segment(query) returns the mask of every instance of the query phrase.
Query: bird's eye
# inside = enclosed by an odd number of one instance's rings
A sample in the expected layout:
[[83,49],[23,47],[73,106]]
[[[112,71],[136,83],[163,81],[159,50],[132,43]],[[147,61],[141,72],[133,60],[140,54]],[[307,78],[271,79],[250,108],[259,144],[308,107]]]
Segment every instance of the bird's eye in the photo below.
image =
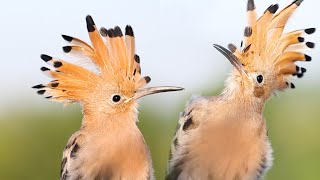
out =
[[262,83],[263,81],[263,76],[262,75],[258,75],[257,78],[256,78],[258,83]]
[[120,101],[121,100],[121,96],[119,95],[113,95],[112,100],[112,101],[116,103]]

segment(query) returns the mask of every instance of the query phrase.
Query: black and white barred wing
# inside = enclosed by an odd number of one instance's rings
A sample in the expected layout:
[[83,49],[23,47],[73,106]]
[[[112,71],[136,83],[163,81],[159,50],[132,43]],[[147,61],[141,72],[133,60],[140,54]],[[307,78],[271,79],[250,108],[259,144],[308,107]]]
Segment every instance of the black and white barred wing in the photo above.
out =
[[181,177],[185,165],[188,160],[189,156],[188,155],[192,150],[189,145],[192,138],[196,132],[200,124],[198,120],[205,115],[206,109],[206,105],[208,101],[206,97],[192,97],[189,102],[188,102],[184,111],[181,115],[179,120],[173,140],[171,145],[171,149],[168,169],[167,172],[166,180],[175,180]]
[[73,134],[69,140],[63,152],[63,156],[61,164],[60,179],[61,180],[65,180],[80,179],[82,178],[82,174],[79,172],[77,172],[77,155],[79,152],[81,146],[80,144],[81,140],[81,136],[79,132],[77,132]]

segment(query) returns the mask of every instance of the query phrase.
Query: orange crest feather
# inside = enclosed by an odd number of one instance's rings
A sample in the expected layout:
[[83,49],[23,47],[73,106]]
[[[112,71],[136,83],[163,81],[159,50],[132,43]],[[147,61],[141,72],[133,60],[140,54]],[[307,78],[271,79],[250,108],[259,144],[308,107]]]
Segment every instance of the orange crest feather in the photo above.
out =
[[61,36],[72,45],[63,47],[63,51],[66,53],[80,53],[82,56],[87,57],[92,60],[94,64],[98,67],[99,71],[98,73],[93,72],[81,66],[74,64],[46,55],[42,54],[40,58],[55,68],[55,70],[51,70],[45,67],[40,68],[43,72],[54,80],[44,85],[40,84],[33,87],[33,88],[38,89],[38,94],[49,94],[46,98],[58,101],[66,101],[77,102],[85,100],[100,84],[111,84],[122,89],[133,92],[149,83],[151,79],[147,76],[141,78],[140,58],[135,53],[135,40],[133,31],[131,26],[127,25],[125,31],[125,38],[123,35],[121,29],[117,26],[113,29],[100,28],[100,34],[91,16],[86,16],[87,28],[92,45],[92,46],[80,39],[65,35]]
[[261,67],[266,66],[272,67],[276,72],[278,80],[277,89],[284,89],[290,86],[294,88],[293,84],[289,82],[292,75],[295,76],[302,77],[306,70],[305,68],[301,68],[295,65],[295,61],[311,61],[311,57],[301,52],[302,50],[314,48],[315,44],[311,42],[305,42],[303,35],[313,34],[315,32],[315,28],[299,30],[287,33],[283,33],[286,24],[288,20],[298,7],[299,7],[303,0],[296,0],[277,14],[276,13],[279,7],[278,4],[276,4],[269,6],[261,17],[257,20],[255,5],[253,0],[248,0],[247,11],[248,21],[248,25],[245,29],[244,38],[241,49],[238,49],[234,44],[229,44],[228,48],[237,58],[242,63],[246,70],[250,71],[252,66],[256,66],[257,65]]

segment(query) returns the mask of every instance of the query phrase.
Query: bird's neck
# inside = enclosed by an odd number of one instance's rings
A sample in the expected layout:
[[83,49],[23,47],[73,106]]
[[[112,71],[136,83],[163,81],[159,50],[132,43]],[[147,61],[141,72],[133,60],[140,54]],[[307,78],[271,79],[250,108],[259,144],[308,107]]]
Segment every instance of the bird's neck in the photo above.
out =
[[244,110],[249,111],[253,111],[258,113],[262,113],[265,105],[266,99],[260,98],[255,97],[254,95],[246,86],[242,81],[236,80],[234,76],[228,78],[225,85],[225,89],[223,90],[222,97],[226,100],[233,103],[235,105],[239,105]]
[[114,131],[120,129],[120,130],[126,128],[136,128],[136,124],[137,118],[138,113],[135,106],[132,106],[132,108],[125,111],[111,112],[102,111],[97,108],[91,108],[83,107],[83,119],[82,126],[83,128],[109,131]]
[[[141,133],[136,124],[137,112],[133,106],[133,109],[129,109],[126,111],[114,113],[107,113],[102,111],[98,111],[94,108],[89,110],[84,108],[83,114],[84,118],[81,130],[85,140],[86,148],[88,148],[87,153],[81,158],[93,167],[102,167],[95,169],[96,173],[102,175],[105,173],[111,173],[108,168],[112,168],[112,176],[116,179],[139,179],[142,177],[147,177],[152,175],[152,164],[150,155],[142,134]],[[98,157],[98,161],[91,157]]]

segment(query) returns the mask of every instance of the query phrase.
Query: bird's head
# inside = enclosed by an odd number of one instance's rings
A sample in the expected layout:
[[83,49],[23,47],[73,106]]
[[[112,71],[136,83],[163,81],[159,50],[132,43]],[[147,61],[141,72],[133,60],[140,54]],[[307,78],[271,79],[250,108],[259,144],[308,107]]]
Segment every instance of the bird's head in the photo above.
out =
[[315,32],[315,28],[304,29],[286,33],[282,33],[288,20],[297,7],[301,4],[302,0],[297,0],[278,13],[275,12],[278,10],[278,4],[271,5],[258,20],[257,17],[253,0],[248,0],[247,12],[249,25],[245,28],[244,39],[239,50],[234,44],[229,44],[228,49],[218,45],[213,46],[224,55],[231,63],[234,67],[234,71],[229,79],[229,86],[232,88],[237,88],[243,93],[257,98],[267,100],[276,90],[283,90],[290,87],[295,89],[295,86],[292,82],[293,77],[302,78],[307,69],[299,67],[294,63],[298,61],[311,61],[311,57],[301,52],[304,50],[314,48],[314,43],[305,41],[304,35],[308,35]]
[[130,109],[135,109],[137,99],[147,95],[164,92],[181,90],[184,88],[167,86],[165,87],[153,87],[145,88],[151,79],[149,76],[142,77],[141,74],[140,60],[139,56],[135,54],[135,40],[133,31],[130,25],[126,26],[125,36],[118,26],[112,29],[101,28],[99,32],[91,16],[87,16],[86,19],[88,31],[92,45],[89,44],[79,39],[65,35],[62,37],[71,44],[62,48],[66,54],[76,54],[89,59],[95,64],[96,71],[89,70],[85,67],[46,55],[41,55],[41,58],[55,69],[55,71],[45,67],[40,68],[42,71],[54,80],[46,84],[42,84],[32,87],[38,89],[38,94],[47,94],[46,98],[56,101],[80,102],[84,107],[84,111],[102,111],[109,114],[125,112]]

